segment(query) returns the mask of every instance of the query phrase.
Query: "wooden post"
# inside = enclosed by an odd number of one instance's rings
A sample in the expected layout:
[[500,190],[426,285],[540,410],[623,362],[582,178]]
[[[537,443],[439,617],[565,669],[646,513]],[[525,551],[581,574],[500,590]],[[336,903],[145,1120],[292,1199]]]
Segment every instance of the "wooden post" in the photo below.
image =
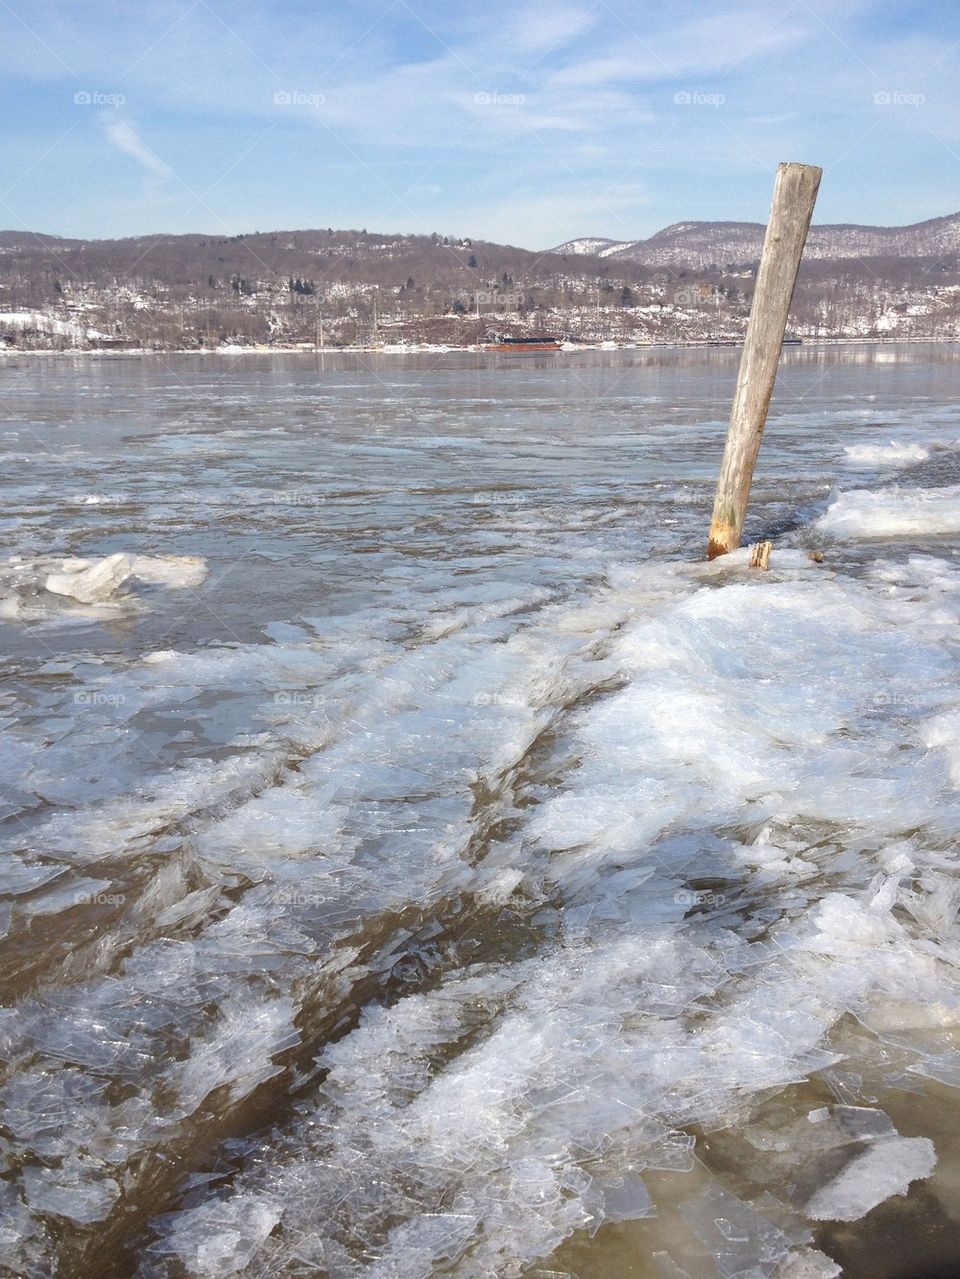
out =
[[712,516],[707,559],[713,559],[739,547],[752,478],[775,381],[792,296],[822,173],[819,167],[783,162],[778,168],[769,223],[766,230]]

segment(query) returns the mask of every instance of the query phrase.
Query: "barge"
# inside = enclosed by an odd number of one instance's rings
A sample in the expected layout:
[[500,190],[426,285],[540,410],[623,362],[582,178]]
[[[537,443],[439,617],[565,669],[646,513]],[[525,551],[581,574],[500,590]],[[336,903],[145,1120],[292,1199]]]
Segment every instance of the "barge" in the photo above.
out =
[[493,352],[516,354],[537,353],[555,351],[560,351],[562,344],[561,339],[544,336],[534,336],[530,337],[503,337],[483,344],[483,350]]

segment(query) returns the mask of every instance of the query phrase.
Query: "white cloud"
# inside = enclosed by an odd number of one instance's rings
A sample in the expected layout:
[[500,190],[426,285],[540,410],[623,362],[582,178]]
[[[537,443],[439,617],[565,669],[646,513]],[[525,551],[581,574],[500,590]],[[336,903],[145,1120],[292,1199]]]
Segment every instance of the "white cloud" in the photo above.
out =
[[511,52],[520,54],[543,53],[562,47],[594,28],[599,20],[597,10],[587,6],[565,6],[557,5],[520,8],[504,22],[498,21],[504,46]]
[[[42,39],[31,38],[0,3],[0,72],[23,88],[0,128],[7,149],[26,136],[41,155],[62,131],[76,151],[87,106],[74,106],[77,92],[93,85],[124,96],[135,125],[112,111],[86,143],[114,148],[111,166],[87,165],[79,181],[99,198],[122,166],[142,177],[143,191],[128,219],[167,222],[171,205],[184,200],[184,226],[198,221],[187,180],[239,227],[314,221],[413,227],[422,214],[430,226],[538,245],[600,230],[626,239],[682,217],[762,215],[773,169],[781,158],[811,158],[829,168],[821,201],[831,220],[872,221],[908,202],[932,216],[955,206],[960,145],[960,110],[954,89],[960,53],[936,24],[903,20],[880,0],[702,0],[686,5],[640,0],[535,0],[509,6],[451,6],[448,0],[358,0],[348,7],[329,0],[297,0],[281,23],[273,0],[253,0],[237,9],[167,0],[133,8],[121,0],[90,0],[81,10],[52,0],[31,0],[31,25]],[[643,182],[648,199],[595,200],[625,178]],[[40,92],[62,116],[44,132],[32,103]],[[51,196],[38,206],[45,217],[63,201],[51,157]],[[876,106],[877,91],[910,96],[916,107]],[[678,105],[677,90],[706,95],[720,106]],[[171,167],[145,139],[175,158],[184,183],[170,183]],[[64,227],[79,204],[75,197],[64,210]],[[211,152],[222,162],[209,174]]]
[[724,75],[731,69],[817,38],[822,32],[812,23],[786,22],[787,12],[779,19],[771,20],[751,10],[738,10],[683,25],[621,32],[616,51],[594,52],[557,70],[551,78],[556,86],[581,86],[617,83],[662,82],[693,75]]
[[104,133],[113,146],[136,161],[143,169],[148,180],[164,181],[172,177],[172,171],[166,163],[151,150],[128,121],[107,115],[102,121]]

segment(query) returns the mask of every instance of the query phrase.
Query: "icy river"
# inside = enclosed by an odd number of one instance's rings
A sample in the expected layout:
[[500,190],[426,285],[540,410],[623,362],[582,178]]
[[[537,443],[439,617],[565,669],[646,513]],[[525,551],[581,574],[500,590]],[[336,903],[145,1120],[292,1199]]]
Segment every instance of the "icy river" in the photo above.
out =
[[749,571],[742,553],[708,566],[702,555],[739,352],[725,349],[564,355],[0,357],[3,476],[0,930],[0,1275],[71,1279],[267,1276],[340,1279],[831,1279],[945,1279],[960,1272],[960,346],[805,347],[786,350],[748,517],[747,539],[774,538],[770,572]]

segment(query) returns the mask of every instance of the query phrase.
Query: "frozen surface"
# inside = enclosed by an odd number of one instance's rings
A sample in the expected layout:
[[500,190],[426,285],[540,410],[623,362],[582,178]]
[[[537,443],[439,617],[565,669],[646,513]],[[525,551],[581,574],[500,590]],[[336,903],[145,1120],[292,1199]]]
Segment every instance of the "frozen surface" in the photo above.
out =
[[929,449],[918,443],[909,444],[892,441],[888,444],[874,445],[868,444],[847,446],[844,451],[851,462],[869,465],[879,464],[896,466],[925,461],[929,456]]
[[814,1249],[801,1249],[792,1254],[780,1269],[778,1279],[835,1279],[842,1274],[841,1267],[828,1256]]
[[[126,585],[142,584],[178,590],[199,586],[207,575],[207,565],[201,556],[150,556],[117,552],[94,560],[81,557],[12,556],[0,564],[0,618],[30,622],[42,620],[49,614],[51,597],[60,597],[87,606],[118,604],[135,605],[135,597],[120,591]],[[94,611],[91,616],[105,616]]]
[[655,1262],[663,1273],[707,1279],[828,1279],[837,1272],[812,1239],[820,1220],[854,1220],[938,1171],[928,1136],[901,1137],[879,1094],[958,1084],[960,885],[952,849],[960,833],[960,566],[956,557],[955,372],[913,350],[882,423],[849,404],[886,393],[889,372],[840,353],[831,380],[803,401],[812,367],[788,352],[781,387],[797,395],[770,424],[749,535],[780,529],[770,572],[750,573],[745,552],[709,566],[698,558],[734,358],[724,351],[505,371],[466,361],[415,366],[243,361],[219,375],[185,360],[177,380],[158,364],[79,361],[10,370],[18,449],[55,434],[59,450],[33,449],[5,509],[11,553],[1,572],[8,678],[1,707],[0,953],[9,993],[0,1014],[0,1096],[4,1127],[0,1241],[17,1272],[41,1279],[59,1258],[81,1279],[133,1267],[142,1279],[224,1275],[396,1279],[564,1274],[564,1242],[656,1216],[658,1178],[686,1186]]
[[70,596],[82,603],[96,603],[109,598],[133,572],[133,558],[123,553],[118,553],[91,564],[78,559],[63,572],[50,574],[45,581],[45,588],[54,594]]
[[819,520],[818,529],[840,538],[921,538],[960,533],[960,485],[938,489],[900,487],[878,491],[851,490],[840,495]]
[[892,1195],[905,1194],[912,1181],[930,1176],[937,1163],[933,1142],[925,1138],[896,1138],[878,1143],[857,1157],[831,1182],[816,1193],[809,1202],[807,1210],[812,1219],[848,1221],[857,1220]]

